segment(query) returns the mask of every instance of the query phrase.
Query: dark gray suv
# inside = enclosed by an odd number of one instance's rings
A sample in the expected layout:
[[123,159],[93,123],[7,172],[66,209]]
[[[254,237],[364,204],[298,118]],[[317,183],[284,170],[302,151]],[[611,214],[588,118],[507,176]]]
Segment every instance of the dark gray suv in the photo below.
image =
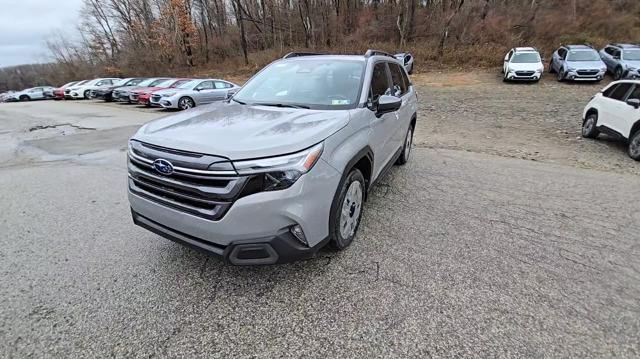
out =
[[367,192],[391,165],[407,163],[410,154],[417,113],[417,96],[402,63],[389,54],[370,50],[363,56],[292,54],[267,66],[246,83],[230,100],[181,112],[146,124],[130,140],[128,153],[129,197],[134,223],[170,239],[219,256],[231,264],[242,265],[283,263],[312,256],[327,243],[342,250],[351,244],[358,229]]

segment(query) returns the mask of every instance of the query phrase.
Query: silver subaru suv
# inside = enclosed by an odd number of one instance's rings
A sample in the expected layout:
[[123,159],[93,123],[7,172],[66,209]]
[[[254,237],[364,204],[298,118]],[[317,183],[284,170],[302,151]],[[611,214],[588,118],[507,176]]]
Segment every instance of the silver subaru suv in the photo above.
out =
[[250,265],[284,263],[311,257],[327,244],[342,250],[353,241],[359,226],[368,192],[377,180],[394,164],[404,165],[409,159],[417,112],[417,96],[404,68],[392,55],[370,49],[364,56],[291,53],[267,66],[253,77],[229,100],[196,108],[147,123],[130,140],[128,149],[129,199],[134,223],[166,238],[216,255],[233,265]]

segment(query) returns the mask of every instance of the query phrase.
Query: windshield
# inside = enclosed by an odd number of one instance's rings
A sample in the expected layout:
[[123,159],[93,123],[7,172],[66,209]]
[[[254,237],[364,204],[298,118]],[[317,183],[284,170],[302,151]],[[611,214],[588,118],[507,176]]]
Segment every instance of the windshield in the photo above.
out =
[[542,62],[538,53],[530,52],[532,53],[515,53],[511,61],[513,63],[537,63]]
[[341,109],[352,108],[357,104],[364,64],[360,61],[346,60],[303,59],[299,60],[279,62],[271,65],[258,74],[252,79],[234,96],[234,100],[251,104],[288,105],[297,105],[304,106],[314,109]]
[[72,86],[77,83],[75,82],[75,80],[74,82],[70,82],[68,83],[63,85],[62,87],[64,88]]
[[201,82],[203,80],[190,80],[180,85],[176,86],[176,88],[185,89],[191,89]]
[[165,79],[165,80],[160,82],[156,84],[153,84],[152,87],[168,87],[173,84],[176,80],[174,79]]
[[635,61],[640,61],[640,50],[624,50],[623,54],[623,58],[624,60]]
[[178,88],[183,85],[189,82],[191,82],[191,80],[183,79],[185,80],[178,80],[171,84],[170,88]]
[[137,84],[137,86],[142,87],[147,87],[153,82],[157,80],[158,79],[145,79]]
[[592,50],[581,50],[577,51],[570,51],[568,57],[567,56],[567,61],[599,61],[600,59],[599,55],[596,51]]
[[89,80],[85,80],[81,81],[75,84],[75,86],[78,86],[86,84],[88,81]]
[[151,87],[155,87],[164,82],[168,80],[169,79],[163,78],[161,79],[155,79],[155,80],[151,82],[147,85],[145,86]]

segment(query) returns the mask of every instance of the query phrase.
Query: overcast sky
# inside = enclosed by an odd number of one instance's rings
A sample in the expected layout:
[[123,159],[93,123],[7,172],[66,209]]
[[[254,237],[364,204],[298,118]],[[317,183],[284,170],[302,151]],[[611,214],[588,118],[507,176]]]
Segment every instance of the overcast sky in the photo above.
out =
[[45,62],[49,60],[45,41],[51,37],[53,31],[61,31],[66,34],[73,35],[79,15],[82,0],[0,0],[0,67],[32,63]]

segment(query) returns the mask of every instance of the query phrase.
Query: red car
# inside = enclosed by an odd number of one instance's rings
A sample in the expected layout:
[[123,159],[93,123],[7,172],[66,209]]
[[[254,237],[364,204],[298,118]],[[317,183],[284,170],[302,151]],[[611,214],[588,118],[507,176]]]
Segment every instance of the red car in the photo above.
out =
[[174,88],[179,86],[191,80],[192,79],[169,79],[153,87],[149,87],[139,88],[132,92],[130,96],[130,100],[144,106],[150,106],[150,98],[153,92],[159,90],[170,88]]
[[54,89],[53,93],[55,101],[56,100],[61,100],[65,99],[65,89],[74,85],[80,82],[81,81],[74,81],[66,84],[58,88]]

